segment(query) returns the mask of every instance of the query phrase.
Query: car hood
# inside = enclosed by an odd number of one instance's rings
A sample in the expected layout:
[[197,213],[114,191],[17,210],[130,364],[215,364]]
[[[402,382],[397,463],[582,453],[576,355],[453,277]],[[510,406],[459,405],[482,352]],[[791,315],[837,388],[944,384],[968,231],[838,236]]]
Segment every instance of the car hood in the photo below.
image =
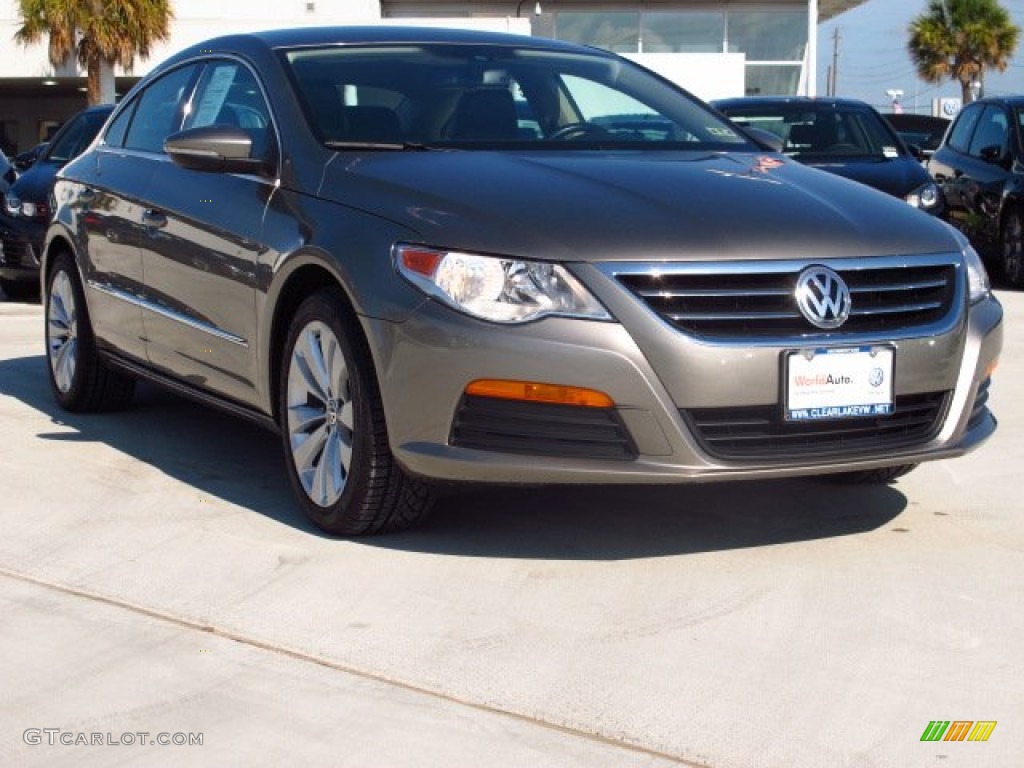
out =
[[775,155],[675,152],[579,151],[455,151],[338,153],[324,170],[319,195],[389,218],[418,232],[426,245],[555,260],[585,261],[683,259],[832,258],[959,251],[956,239],[947,226],[887,195]]
[[46,202],[53,187],[56,174],[62,165],[39,160],[18,178],[11,188],[11,193],[23,201]]
[[806,161],[807,165],[857,181],[897,197],[903,198],[931,180],[927,172],[920,163],[907,156],[897,158],[878,158],[850,160]]

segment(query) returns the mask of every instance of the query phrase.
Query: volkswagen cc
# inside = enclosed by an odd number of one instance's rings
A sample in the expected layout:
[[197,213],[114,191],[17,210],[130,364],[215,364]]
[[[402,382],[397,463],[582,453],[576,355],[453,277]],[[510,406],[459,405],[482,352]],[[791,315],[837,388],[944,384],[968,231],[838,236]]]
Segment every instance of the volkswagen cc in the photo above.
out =
[[976,253],[954,229],[902,201],[771,152],[673,84],[611,53],[556,41],[468,31],[375,27],[286,30],[223,37],[188,48],[154,70],[123,99],[89,150],[62,169],[42,262],[49,374],[57,403],[71,411],[110,410],[128,405],[136,379],[151,380],[280,433],[286,470],[300,505],[318,526],[343,536],[397,530],[423,518],[437,482],[662,484],[831,474],[866,482],[890,482],[921,462],[959,456],[983,443],[997,425],[985,402],[1001,344],[1002,311]]

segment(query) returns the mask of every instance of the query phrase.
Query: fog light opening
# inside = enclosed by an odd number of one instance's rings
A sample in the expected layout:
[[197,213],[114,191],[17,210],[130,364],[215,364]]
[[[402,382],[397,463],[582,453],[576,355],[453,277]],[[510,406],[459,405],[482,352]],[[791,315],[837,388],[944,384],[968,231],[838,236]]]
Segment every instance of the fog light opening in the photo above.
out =
[[526,401],[600,408],[614,407],[614,401],[605,393],[595,390],[578,387],[543,383],[509,380],[498,380],[482,379],[471,382],[465,389],[466,395]]

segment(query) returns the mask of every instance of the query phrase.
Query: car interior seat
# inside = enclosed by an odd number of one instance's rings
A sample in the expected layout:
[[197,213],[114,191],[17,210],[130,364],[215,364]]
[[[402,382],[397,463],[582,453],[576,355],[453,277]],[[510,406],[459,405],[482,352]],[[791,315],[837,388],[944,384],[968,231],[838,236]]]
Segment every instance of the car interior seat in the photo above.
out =
[[466,91],[460,98],[444,133],[446,138],[458,140],[513,140],[519,137],[518,119],[512,93],[505,87],[498,88],[480,88]]

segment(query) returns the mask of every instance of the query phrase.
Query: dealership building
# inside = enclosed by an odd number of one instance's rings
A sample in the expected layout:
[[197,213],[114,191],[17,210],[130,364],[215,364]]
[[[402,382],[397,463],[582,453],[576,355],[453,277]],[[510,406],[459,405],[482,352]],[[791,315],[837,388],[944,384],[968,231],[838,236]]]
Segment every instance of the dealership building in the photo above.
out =
[[[174,0],[170,40],[155,46],[149,60],[138,60],[132,72],[116,71],[108,79],[106,93],[122,94],[153,66],[180,49],[218,34],[285,27],[348,24],[405,24],[464,27],[545,36],[602,47],[627,56],[668,77],[704,99],[744,95],[816,95],[817,24],[866,0],[557,0],[513,0],[509,2],[421,0],[218,0]],[[54,127],[85,105],[85,77],[74,59],[55,69],[48,60],[46,42],[26,47],[14,41],[20,23],[17,0],[0,0],[0,146],[7,153],[25,150],[44,138]]]

